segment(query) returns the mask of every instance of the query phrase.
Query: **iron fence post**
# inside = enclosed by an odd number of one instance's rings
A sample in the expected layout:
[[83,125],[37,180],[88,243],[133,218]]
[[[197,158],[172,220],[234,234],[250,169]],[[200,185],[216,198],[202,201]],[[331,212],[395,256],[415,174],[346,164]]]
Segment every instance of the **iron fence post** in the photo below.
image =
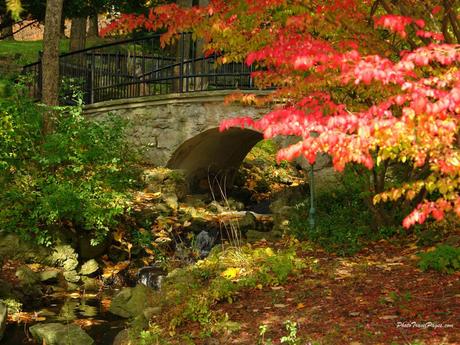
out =
[[90,104],[93,104],[94,102],[94,89],[95,69],[95,58],[94,51],[92,51],[90,63],[90,73],[89,82],[90,80],[89,89],[89,98]]
[[179,93],[182,93],[183,91],[183,70],[184,66],[185,46],[185,39],[183,31],[181,34],[180,43],[180,52],[179,71]]

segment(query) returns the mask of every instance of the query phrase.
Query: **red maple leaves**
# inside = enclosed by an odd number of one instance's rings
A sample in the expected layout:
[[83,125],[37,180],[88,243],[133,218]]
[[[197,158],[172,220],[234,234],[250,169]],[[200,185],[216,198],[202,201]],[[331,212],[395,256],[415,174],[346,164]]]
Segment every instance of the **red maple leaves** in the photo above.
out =
[[[404,221],[406,227],[425,221],[428,215],[440,220],[448,210],[460,214],[459,187],[460,183],[460,157],[456,134],[459,127],[460,101],[460,75],[456,67],[460,60],[460,45],[440,43],[445,39],[441,33],[430,30],[424,20],[393,14],[374,17],[374,26],[393,32],[404,39],[410,35],[424,43],[409,51],[403,51],[400,55],[373,53],[366,41],[359,38],[371,37],[372,33],[363,34],[355,30],[367,17],[370,6],[366,2],[354,0],[307,1],[293,0],[212,0],[208,7],[184,9],[171,5],[156,8],[148,17],[124,15],[108,29],[121,28],[129,30],[141,26],[153,31],[164,26],[168,31],[164,38],[165,44],[179,31],[192,30],[205,41],[205,49],[222,52],[231,59],[244,56],[248,65],[254,65],[259,68],[253,75],[261,87],[277,86],[274,96],[286,100],[285,106],[275,109],[259,120],[244,117],[223,121],[221,131],[234,126],[254,128],[264,133],[265,139],[280,135],[299,136],[299,142],[278,151],[278,160],[290,160],[303,156],[313,163],[318,152],[324,152],[330,155],[337,170],[343,170],[348,163],[362,164],[369,170],[388,160],[410,163],[415,167],[428,167],[430,173],[421,180],[412,182],[375,196],[375,202],[404,198],[411,200],[422,193],[426,196]],[[435,16],[441,9],[435,6],[431,11]],[[435,201],[430,199],[431,194],[441,196]],[[354,99],[346,94],[364,95]],[[317,26],[329,31],[318,33]]]

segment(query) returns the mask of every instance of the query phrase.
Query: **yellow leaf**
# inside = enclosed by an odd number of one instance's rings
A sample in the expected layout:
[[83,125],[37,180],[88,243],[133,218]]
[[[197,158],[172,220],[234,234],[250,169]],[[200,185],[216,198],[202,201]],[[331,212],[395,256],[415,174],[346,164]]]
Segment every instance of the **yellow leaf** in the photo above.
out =
[[273,250],[269,247],[268,246],[265,250],[265,252],[267,255],[268,256],[273,256],[274,254]]
[[115,241],[122,243],[123,241],[123,230],[119,229],[114,233],[113,237]]
[[298,303],[297,305],[297,309],[301,309],[305,307],[306,306],[302,303]]
[[408,200],[412,200],[416,195],[415,191],[411,190],[408,191],[406,196]]
[[229,279],[235,279],[241,273],[241,269],[239,268],[232,267],[228,268],[223,272],[221,274],[222,277]]

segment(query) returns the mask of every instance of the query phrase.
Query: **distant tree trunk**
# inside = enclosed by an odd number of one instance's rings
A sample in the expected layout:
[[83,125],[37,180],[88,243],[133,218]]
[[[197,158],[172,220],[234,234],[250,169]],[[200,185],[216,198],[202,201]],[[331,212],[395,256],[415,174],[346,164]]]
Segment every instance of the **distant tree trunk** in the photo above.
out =
[[69,51],[75,51],[80,50],[85,48],[86,40],[86,31],[87,17],[76,17],[72,19],[70,38],[70,44]]
[[[175,44],[176,46],[176,55],[177,63],[182,62],[180,61],[188,60],[190,51],[190,44],[191,42],[186,39],[190,37],[187,35],[183,37],[184,39]],[[173,81],[172,89],[173,87],[173,92],[184,92],[184,87],[186,83],[186,79],[184,78],[180,81],[179,76],[184,73],[186,66],[178,65],[174,70],[174,75],[178,78]],[[193,6],[195,0],[177,0],[176,3],[181,7],[185,8],[189,8]]]
[[1,16],[0,17],[0,26],[1,28],[0,33],[0,37],[3,39],[8,40],[12,40],[14,39],[13,34],[13,26],[14,22],[11,17],[12,16],[5,14],[7,15]]
[[1,29],[0,37],[4,40],[14,40],[13,31],[13,25],[9,25]]
[[[208,79],[204,77],[195,78],[194,84],[194,90],[206,90],[208,86]],[[204,44],[202,39],[198,39],[195,43],[195,54],[196,54],[195,58],[203,58],[204,56],[203,52],[204,48]],[[208,67],[206,65],[206,61],[202,60],[197,62],[194,68],[196,74],[204,74],[208,71]],[[209,0],[198,0],[197,6],[202,7],[209,5]]]
[[63,38],[67,38],[66,35],[65,30],[66,32],[65,18],[63,15],[61,19],[60,33],[60,37]]
[[[46,104],[52,106],[58,105],[59,85],[59,48],[61,21],[63,2],[63,0],[47,0],[46,5],[45,24],[43,46],[42,71],[42,101]],[[53,127],[52,118],[52,112],[47,112],[44,116],[43,133],[46,134],[51,132]]]
[[99,35],[98,19],[98,15],[96,14],[95,14],[88,17],[88,23],[89,21],[87,37],[94,38],[98,37]]

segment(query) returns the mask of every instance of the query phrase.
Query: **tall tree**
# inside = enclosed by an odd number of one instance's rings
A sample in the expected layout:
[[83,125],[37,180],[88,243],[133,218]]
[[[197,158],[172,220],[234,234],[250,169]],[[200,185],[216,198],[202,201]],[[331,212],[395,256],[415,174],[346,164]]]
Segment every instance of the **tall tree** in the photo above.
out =
[[[63,0],[47,0],[46,5],[45,24],[43,46],[42,71],[42,101],[46,104],[52,106],[58,105],[59,85],[60,76],[59,75],[59,48],[62,10],[63,6]],[[44,118],[44,133],[49,133],[52,129],[52,113],[48,112]]]
[[[456,1],[431,0],[427,1],[403,0],[394,1],[330,0],[214,0],[205,8],[181,8],[176,4],[156,8],[147,16],[124,15],[111,28],[132,29],[141,26],[151,30],[168,28],[162,43],[168,43],[178,32],[193,30],[196,36],[204,39],[206,51],[220,54],[220,62],[245,61],[256,68],[253,76],[260,88],[277,87],[276,92],[262,100],[255,96],[240,95],[239,100],[258,103],[275,98],[285,100],[285,106],[277,109],[256,121],[250,118],[230,119],[221,124],[222,130],[234,126],[249,126],[263,132],[266,138],[281,135],[298,136],[299,142],[278,152],[278,159],[293,160],[301,155],[313,163],[319,151],[332,155],[334,167],[340,171],[349,165],[369,177],[370,205],[394,200],[408,206],[403,226],[423,223],[429,216],[441,220],[447,211],[460,215],[460,76],[458,65],[460,53],[460,29]],[[404,179],[388,178],[387,172],[392,168],[402,168]]]
[[80,50],[85,48],[86,42],[87,16],[83,16],[81,17],[76,17],[72,18],[69,46],[69,51],[75,51]]
[[99,36],[99,27],[98,14],[96,13],[92,13],[88,18],[88,28],[87,37],[90,38],[95,38]]

